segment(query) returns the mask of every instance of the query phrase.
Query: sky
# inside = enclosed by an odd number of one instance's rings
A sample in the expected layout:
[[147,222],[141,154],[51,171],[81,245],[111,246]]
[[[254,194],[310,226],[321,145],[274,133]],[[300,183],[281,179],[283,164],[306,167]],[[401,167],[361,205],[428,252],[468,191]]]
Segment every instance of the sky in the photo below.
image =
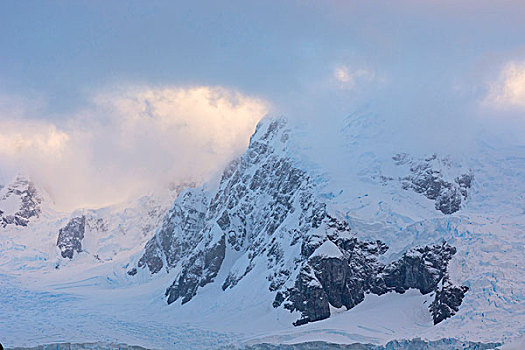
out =
[[482,128],[500,133],[507,142],[521,143],[525,136],[525,2],[519,0],[337,1],[107,1],[1,1],[0,6],[0,183],[4,183],[17,173],[26,173],[51,191],[59,208],[112,204],[146,191],[156,185],[191,180],[205,180],[217,174],[229,160],[243,152],[255,125],[265,114],[284,115],[295,122],[315,125],[326,142],[341,118],[365,106],[383,115],[401,131],[398,138],[412,147],[434,147],[472,138]]

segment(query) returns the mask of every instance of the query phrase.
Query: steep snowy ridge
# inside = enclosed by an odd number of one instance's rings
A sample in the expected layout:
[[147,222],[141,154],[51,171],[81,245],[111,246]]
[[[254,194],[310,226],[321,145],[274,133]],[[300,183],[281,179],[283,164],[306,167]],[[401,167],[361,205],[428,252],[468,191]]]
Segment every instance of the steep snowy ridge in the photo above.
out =
[[[202,287],[213,282],[220,283],[224,291],[234,287],[258,265],[267,267],[266,279],[269,291],[275,293],[274,307],[282,306],[291,311],[299,311],[302,317],[293,324],[298,325],[327,318],[331,315],[330,307],[351,309],[363,301],[366,293],[383,294],[393,290],[402,293],[411,288],[419,289],[422,294],[436,291],[436,298],[430,307],[435,324],[455,314],[468,288],[455,286],[447,281],[447,265],[456,249],[446,244],[417,248],[407,253],[399,260],[389,265],[382,264],[377,257],[389,249],[380,241],[360,241],[351,233],[348,224],[329,215],[325,204],[316,198],[315,185],[306,171],[297,168],[292,157],[287,154],[287,145],[290,131],[284,119],[275,119],[260,123],[244,156],[233,162],[224,172],[218,191],[210,194],[202,188],[190,190],[180,196],[171,210],[162,228],[148,243],[144,254],[137,263],[138,268],[148,268],[151,273],[158,273],[162,267],[175,271],[175,280],[166,292],[167,302],[171,304],[180,298],[184,304],[190,301]],[[222,266],[227,254],[235,255],[232,266]],[[228,269],[224,280],[215,281],[221,267]],[[133,268],[127,274],[136,275],[137,269]]]

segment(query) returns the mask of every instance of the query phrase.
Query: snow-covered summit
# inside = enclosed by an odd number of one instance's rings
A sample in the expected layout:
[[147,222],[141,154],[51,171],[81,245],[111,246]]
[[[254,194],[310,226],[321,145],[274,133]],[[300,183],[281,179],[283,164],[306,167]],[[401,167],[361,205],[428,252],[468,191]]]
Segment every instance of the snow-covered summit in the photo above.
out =
[[43,200],[43,193],[37,189],[33,182],[26,177],[18,174],[15,179],[6,186],[0,189],[0,227],[4,228],[8,225],[21,226],[26,226],[34,219],[38,219],[42,211],[41,205]]

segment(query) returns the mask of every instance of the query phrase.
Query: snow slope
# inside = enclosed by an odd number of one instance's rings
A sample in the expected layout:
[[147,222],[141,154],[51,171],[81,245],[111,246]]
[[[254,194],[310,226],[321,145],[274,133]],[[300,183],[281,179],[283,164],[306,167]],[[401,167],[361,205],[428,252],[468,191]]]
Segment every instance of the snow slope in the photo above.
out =
[[[308,126],[287,131],[286,147],[275,147],[274,154],[287,157],[293,166],[308,175],[308,185],[301,190],[314,203],[322,203],[336,220],[347,222],[352,236],[365,241],[381,240],[390,248],[378,258],[380,263],[389,264],[398,260],[411,248],[447,242],[458,250],[447,265],[451,282],[469,287],[457,314],[434,326],[428,307],[434,296],[411,288],[403,294],[390,292],[380,295],[366,293],[364,300],[348,310],[330,305],[329,318],[296,327],[292,324],[301,316],[300,312],[272,306],[276,294],[266,277],[285,266],[291,268],[300,247],[290,245],[283,251],[284,265],[269,258],[250,259],[259,247],[271,247],[271,241],[254,246],[246,236],[236,234],[224,244],[224,259],[208,280],[202,272],[196,274],[199,286],[184,305],[179,298],[169,306],[164,292],[196,261],[190,258],[199,251],[205,252],[220,241],[219,226],[213,226],[193,243],[179,233],[179,239],[173,239],[173,230],[183,225],[168,213],[162,224],[169,201],[152,196],[120,207],[61,214],[49,211],[25,227],[0,228],[0,306],[3,316],[0,322],[0,340],[10,346],[68,341],[83,342],[96,341],[121,342],[153,348],[208,348],[231,344],[290,343],[319,340],[349,344],[355,342],[383,344],[393,339],[421,337],[427,339],[453,338],[489,342],[517,342],[525,333],[525,260],[525,149],[518,147],[501,147],[480,142],[476,148],[462,154],[422,154],[395,149],[389,144],[380,118],[370,113],[357,113],[346,119],[330,144],[325,147]],[[73,254],[73,259],[62,258],[56,244],[59,230],[72,218],[84,215],[105,220],[105,231],[86,231],[82,252]],[[182,239],[189,248],[169,264],[167,254],[161,255],[162,267],[152,274],[149,265],[138,266],[146,245],[163,228],[173,247]],[[193,212],[183,224],[193,226],[203,209],[194,199],[184,202],[184,194],[201,192],[207,202],[209,194],[222,193],[219,206],[232,197],[218,184],[212,183],[200,188],[183,192],[170,211],[174,213],[180,208]],[[267,230],[270,222],[264,208],[274,197],[264,198],[264,192],[249,192],[238,197],[245,205],[255,204],[253,220]],[[328,240],[323,240],[315,250],[314,256],[337,258],[342,252]],[[414,189],[430,172],[432,183],[440,182],[438,196]],[[444,214],[437,204],[442,198],[460,199],[459,210]],[[465,174],[474,176],[465,196],[457,179]],[[300,212],[296,210],[285,218],[284,224],[296,225]],[[234,232],[242,234],[243,223],[229,220]],[[296,276],[294,271],[281,287],[292,286]],[[249,173],[253,177],[258,169],[255,162]],[[282,231],[282,243],[290,238]]]

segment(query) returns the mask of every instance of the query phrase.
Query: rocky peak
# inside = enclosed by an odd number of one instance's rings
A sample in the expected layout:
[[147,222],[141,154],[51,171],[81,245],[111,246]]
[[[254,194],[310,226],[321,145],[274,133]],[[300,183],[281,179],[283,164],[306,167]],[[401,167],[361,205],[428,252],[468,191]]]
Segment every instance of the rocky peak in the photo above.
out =
[[[378,259],[388,248],[382,241],[363,241],[354,236],[348,223],[327,212],[327,206],[318,198],[314,182],[308,172],[298,167],[293,157],[288,154],[287,144],[289,137],[286,121],[279,119],[266,119],[259,124],[244,155],[230,164],[224,172],[218,190],[210,192],[204,187],[189,189],[178,197],[160,229],[148,243],[135,268],[127,273],[134,276],[139,268],[147,268],[153,275],[163,269],[176,272],[173,282],[166,290],[167,303],[179,301],[183,304],[192,301],[200,288],[210,283],[220,283],[223,291],[234,288],[257,266],[264,266],[267,272],[265,276],[269,291],[275,295],[273,306],[300,312],[301,317],[294,325],[321,320],[330,317],[330,306],[351,308],[363,301],[366,293],[382,294],[392,291],[403,293],[412,287],[426,294],[437,290],[437,286],[447,275],[447,265],[455,252],[454,248],[446,243],[416,248],[405,253],[399,260],[387,265]],[[442,292],[433,310],[446,310],[440,303],[461,300],[462,296],[456,293],[457,298],[442,297]],[[223,272],[221,281],[216,281],[222,268]]]
[[24,176],[18,175],[10,184],[0,189],[0,227],[6,228],[8,225],[19,226],[27,226],[31,219],[40,217],[41,212],[42,196],[38,191],[34,183]]

